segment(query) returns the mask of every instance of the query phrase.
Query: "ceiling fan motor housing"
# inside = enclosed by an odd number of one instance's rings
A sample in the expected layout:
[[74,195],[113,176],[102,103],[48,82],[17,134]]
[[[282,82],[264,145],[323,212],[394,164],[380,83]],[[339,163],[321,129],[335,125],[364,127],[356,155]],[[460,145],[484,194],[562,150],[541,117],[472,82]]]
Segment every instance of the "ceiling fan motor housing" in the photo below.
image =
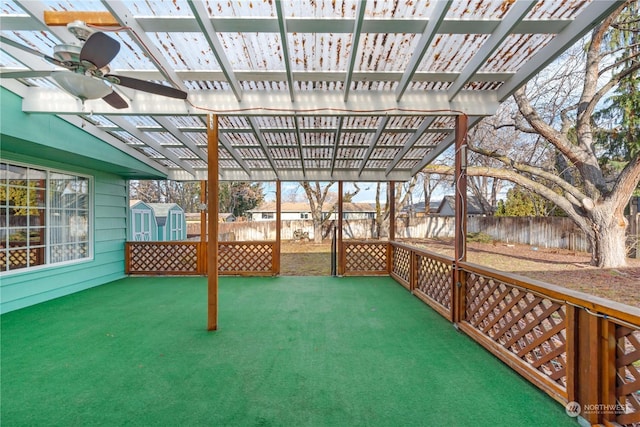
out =
[[95,31],[86,25],[84,22],[76,20],[66,25],[69,32],[73,34],[79,41],[85,42]]

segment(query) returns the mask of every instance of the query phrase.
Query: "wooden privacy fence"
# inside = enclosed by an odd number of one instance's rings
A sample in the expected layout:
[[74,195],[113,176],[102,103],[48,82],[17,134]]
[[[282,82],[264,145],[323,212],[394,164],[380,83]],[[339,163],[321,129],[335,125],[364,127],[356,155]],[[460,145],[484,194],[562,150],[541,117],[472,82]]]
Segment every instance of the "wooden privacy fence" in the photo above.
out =
[[[125,246],[125,273],[133,275],[207,275],[207,242],[178,241],[177,242],[127,242]],[[276,248],[276,242],[264,241],[255,242],[218,242],[218,275],[274,275],[278,273],[279,259],[279,248]]]
[[[592,424],[605,424],[615,422],[621,425],[640,423],[640,309],[574,291],[465,262],[455,262],[453,258],[443,256],[403,244],[392,242],[391,247],[391,276],[418,297],[524,377],[562,404],[577,402],[581,409],[580,415]],[[457,267],[461,280],[454,284],[454,272]]]

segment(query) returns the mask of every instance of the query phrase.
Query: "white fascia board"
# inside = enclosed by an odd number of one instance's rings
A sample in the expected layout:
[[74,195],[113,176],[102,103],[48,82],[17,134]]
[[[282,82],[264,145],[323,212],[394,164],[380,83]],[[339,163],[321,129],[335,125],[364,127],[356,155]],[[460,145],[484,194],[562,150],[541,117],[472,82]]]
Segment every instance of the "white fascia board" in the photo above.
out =
[[342,91],[302,92],[297,95],[295,104],[291,102],[288,91],[248,92],[240,104],[232,92],[214,91],[192,91],[189,95],[189,103],[183,100],[162,97],[137,91],[129,98],[129,108],[116,110],[100,99],[82,102],[58,90],[34,87],[26,89],[22,111],[34,113],[85,114],[90,112],[102,115],[196,115],[206,113],[213,113],[221,115],[270,116],[287,114],[310,115],[328,114],[337,115],[406,114],[423,115],[455,115],[461,112],[475,116],[487,116],[495,114],[499,105],[496,93],[491,91],[476,92],[470,91],[462,91],[450,102],[446,91],[417,91],[407,92],[400,101],[396,101],[394,92],[352,91],[349,100],[345,103]]

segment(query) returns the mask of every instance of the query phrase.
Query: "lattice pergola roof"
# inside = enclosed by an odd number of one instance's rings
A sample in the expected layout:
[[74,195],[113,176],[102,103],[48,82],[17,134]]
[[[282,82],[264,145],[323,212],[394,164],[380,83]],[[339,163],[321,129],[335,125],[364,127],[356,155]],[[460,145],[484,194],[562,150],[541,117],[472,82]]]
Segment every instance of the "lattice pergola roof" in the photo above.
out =
[[621,2],[609,0],[548,0],[544,1],[484,0],[425,1],[399,0],[148,0],[144,1],[8,0],[2,1],[0,71],[32,70],[51,71],[55,66],[14,46],[18,43],[49,55],[57,44],[78,42],[64,27],[47,25],[44,12],[104,12],[113,18],[116,26],[100,28],[121,43],[120,53],[110,64],[112,73],[163,83],[188,92],[187,101],[165,98],[125,88],[115,88],[131,106],[118,111],[101,100],[81,102],[60,89],[50,77],[0,79],[1,85],[23,97],[23,111],[33,113],[53,113],[152,165],[173,180],[207,179],[206,113],[217,113],[220,118],[219,171],[222,180],[339,180],[352,181],[407,180],[442,153],[453,141],[454,115],[465,113],[471,125],[494,113],[500,103],[610,13]]

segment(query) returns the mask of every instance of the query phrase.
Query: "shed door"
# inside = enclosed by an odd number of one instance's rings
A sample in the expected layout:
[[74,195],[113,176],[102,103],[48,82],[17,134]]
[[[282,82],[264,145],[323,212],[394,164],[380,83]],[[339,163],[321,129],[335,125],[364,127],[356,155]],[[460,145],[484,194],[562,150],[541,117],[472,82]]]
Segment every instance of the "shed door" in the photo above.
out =
[[150,241],[152,237],[151,234],[151,212],[147,210],[132,209],[133,221],[133,241]]
[[170,240],[182,240],[182,212],[176,212],[172,211],[170,214]]

